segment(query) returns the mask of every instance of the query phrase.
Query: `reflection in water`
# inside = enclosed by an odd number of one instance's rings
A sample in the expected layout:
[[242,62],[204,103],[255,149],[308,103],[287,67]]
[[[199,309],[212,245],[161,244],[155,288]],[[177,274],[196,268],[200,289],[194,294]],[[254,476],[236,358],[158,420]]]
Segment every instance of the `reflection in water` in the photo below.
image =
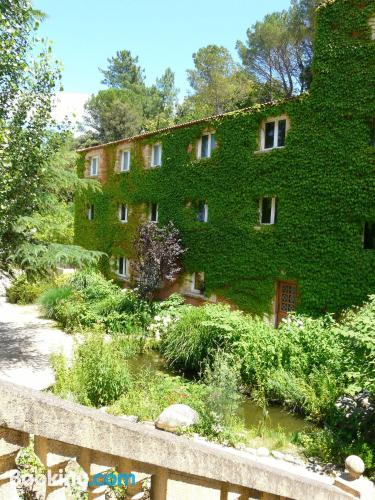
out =
[[[267,407],[268,416],[266,422],[268,429],[280,429],[286,433],[299,432],[308,428],[308,424],[300,417],[291,414],[277,406]],[[134,357],[127,360],[130,371],[135,375],[140,372],[147,369],[153,371],[160,371],[172,375],[174,373],[166,368],[160,355],[154,351],[149,351],[145,353]],[[258,406],[249,398],[245,398],[238,408],[238,416],[243,419],[246,427],[256,427],[263,422],[263,410]]]

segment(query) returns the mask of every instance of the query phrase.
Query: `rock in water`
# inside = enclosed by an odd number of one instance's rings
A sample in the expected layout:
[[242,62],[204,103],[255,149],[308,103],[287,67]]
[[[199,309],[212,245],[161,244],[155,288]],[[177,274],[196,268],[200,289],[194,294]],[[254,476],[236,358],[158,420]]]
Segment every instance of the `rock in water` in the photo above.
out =
[[187,405],[181,404],[173,404],[164,410],[159,416],[155,423],[156,428],[167,431],[171,432],[175,432],[179,428],[187,428],[199,422],[199,416],[197,412]]

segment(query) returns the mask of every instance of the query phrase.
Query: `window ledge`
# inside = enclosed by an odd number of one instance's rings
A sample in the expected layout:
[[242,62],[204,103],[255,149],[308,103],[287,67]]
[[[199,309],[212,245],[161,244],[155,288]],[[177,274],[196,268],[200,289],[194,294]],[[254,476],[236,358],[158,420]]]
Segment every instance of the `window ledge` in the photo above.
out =
[[130,281],[130,276],[125,276],[117,274],[118,275],[116,275],[119,280],[122,281],[126,282]]
[[257,154],[268,153],[275,150],[281,150],[285,149],[285,146],[280,146],[282,147],[276,147],[264,149],[262,149],[254,151],[254,154]]

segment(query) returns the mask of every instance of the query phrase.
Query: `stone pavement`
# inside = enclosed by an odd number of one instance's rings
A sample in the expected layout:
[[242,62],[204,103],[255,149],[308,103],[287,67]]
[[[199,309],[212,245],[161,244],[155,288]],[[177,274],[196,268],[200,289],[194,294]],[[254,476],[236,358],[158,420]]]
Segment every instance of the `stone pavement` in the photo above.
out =
[[41,390],[48,388],[54,383],[54,375],[50,363],[50,357],[52,353],[62,352],[71,358],[73,347],[73,338],[55,327],[53,322],[42,318],[37,306],[32,305],[22,306],[7,303],[4,296],[0,296],[0,379],[5,380],[34,389]]

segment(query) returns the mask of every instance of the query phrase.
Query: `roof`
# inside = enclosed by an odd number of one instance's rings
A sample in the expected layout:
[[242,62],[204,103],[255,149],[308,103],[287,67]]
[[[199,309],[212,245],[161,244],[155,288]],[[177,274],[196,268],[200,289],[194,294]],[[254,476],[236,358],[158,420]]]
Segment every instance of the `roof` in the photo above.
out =
[[164,133],[169,131],[187,127],[201,123],[205,123],[225,117],[238,114],[241,114],[245,112],[255,112],[259,111],[265,107],[277,105],[293,100],[296,100],[305,95],[306,93],[295,96],[271,101],[261,104],[256,104],[250,107],[245,108],[225,113],[214,115],[207,117],[164,128],[149,132],[145,132],[140,134],[124,138],[119,140],[101,144],[77,150],[79,152],[84,152],[99,149],[110,145],[114,145],[129,142],[136,140],[154,136],[155,135]]

